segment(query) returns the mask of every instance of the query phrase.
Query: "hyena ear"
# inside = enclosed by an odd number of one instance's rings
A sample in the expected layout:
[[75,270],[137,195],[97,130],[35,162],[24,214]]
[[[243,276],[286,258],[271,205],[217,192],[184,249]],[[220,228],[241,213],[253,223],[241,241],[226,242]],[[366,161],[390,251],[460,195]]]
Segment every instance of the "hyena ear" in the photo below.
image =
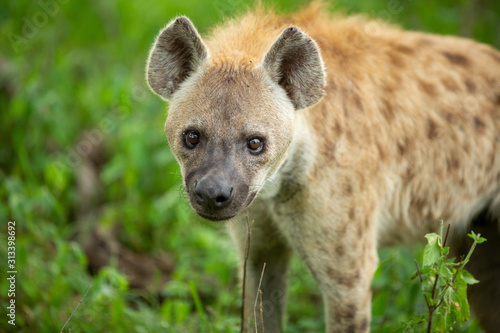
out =
[[208,51],[196,29],[188,18],[184,17],[178,17],[172,21],[161,31],[154,44],[150,52],[146,71],[148,84],[154,92],[164,99],[169,100],[173,93],[178,89],[180,84],[202,64],[208,58]]
[[264,57],[263,65],[274,81],[284,88],[288,96],[291,100],[296,110],[303,109],[313,105],[318,102],[324,93],[325,81],[325,72],[323,63],[318,46],[310,37],[295,27],[289,27],[284,30],[267,52]]

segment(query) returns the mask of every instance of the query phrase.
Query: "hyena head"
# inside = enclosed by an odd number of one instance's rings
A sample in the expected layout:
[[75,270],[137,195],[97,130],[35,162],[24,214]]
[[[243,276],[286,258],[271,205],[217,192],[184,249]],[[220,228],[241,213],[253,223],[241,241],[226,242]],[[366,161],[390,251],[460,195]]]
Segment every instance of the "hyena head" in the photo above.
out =
[[260,60],[243,55],[240,49],[231,54],[212,56],[193,25],[186,17],[179,17],[171,22],[160,33],[150,53],[147,69],[147,80],[153,91],[170,103],[165,130],[171,148],[180,166],[186,192],[191,205],[201,217],[214,221],[230,219],[250,205],[270,174],[276,171],[284,160],[294,135],[295,111],[312,105],[321,98],[325,81],[324,69],[318,48],[312,39],[295,27],[286,28]]

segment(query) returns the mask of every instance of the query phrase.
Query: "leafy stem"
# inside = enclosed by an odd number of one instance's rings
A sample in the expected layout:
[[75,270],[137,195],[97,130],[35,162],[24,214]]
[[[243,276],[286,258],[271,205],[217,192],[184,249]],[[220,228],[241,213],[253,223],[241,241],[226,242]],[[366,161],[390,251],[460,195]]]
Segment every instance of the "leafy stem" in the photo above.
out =
[[466,290],[468,284],[473,284],[478,282],[464,268],[469,261],[473,252],[478,244],[487,240],[472,232],[469,235],[474,241],[465,258],[462,256],[457,264],[446,259],[449,253],[449,247],[445,247],[450,231],[450,227],[448,224],[445,235],[443,235],[443,221],[441,221],[438,235],[434,233],[430,233],[425,236],[428,242],[424,250],[422,269],[416,260],[415,261],[417,272],[412,278],[419,277],[428,311],[426,315],[419,316],[420,319],[411,321],[409,325],[419,325],[426,322],[427,332],[438,331],[447,332],[451,329],[453,324],[457,322],[461,325],[469,319],[469,306],[467,300]]

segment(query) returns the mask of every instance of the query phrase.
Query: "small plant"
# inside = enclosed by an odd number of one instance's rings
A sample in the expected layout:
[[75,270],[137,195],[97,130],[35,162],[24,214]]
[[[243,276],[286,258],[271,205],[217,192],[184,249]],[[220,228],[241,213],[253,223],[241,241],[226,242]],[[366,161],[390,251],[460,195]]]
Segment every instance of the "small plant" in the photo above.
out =
[[462,326],[469,318],[470,314],[467,298],[467,286],[480,282],[464,269],[471,256],[477,244],[482,243],[487,240],[472,232],[468,234],[474,241],[466,257],[461,257],[459,262],[455,263],[454,259],[446,259],[450,248],[445,246],[449,231],[449,224],[443,241],[443,221],[441,221],[440,234],[430,233],[425,236],[428,242],[424,250],[422,267],[419,266],[416,260],[417,272],[413,275],[412,279],[419,277],[422,290],[428,310],[428,314],[420,314],[404,325],[404,332],[448,332],[452,330],[452,326],[457,322]]

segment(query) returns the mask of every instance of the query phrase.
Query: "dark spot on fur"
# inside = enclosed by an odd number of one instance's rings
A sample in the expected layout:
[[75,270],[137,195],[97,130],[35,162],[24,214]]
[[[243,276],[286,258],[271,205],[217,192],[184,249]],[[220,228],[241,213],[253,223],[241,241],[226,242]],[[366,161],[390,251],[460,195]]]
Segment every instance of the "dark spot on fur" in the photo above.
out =
[[460,177],[459,181],[459,185],[463,187],[465,184],[465,179],[462,177]]
[[470,93],[474,93],[476,89],[476,85],[469,79],[467,79],[466,78],[465,83],[467,89]]
[[348,215],[351,220],[354,220],[355,218],[355,207],[351,207],[349,211]]
[[322,149],[323,154],[329,162],[330,161],[334,161],[335,159],[335,148],[333,147],[324,147],[324,149]]
[[357,312],[357,309],[355,305],[347,303],[341,303],[336,309],[336,311],[334,315],[334,319],[338,322],[352,321],[355,317]]
[[353,95],[352,93],[352,98],[355,105],[358,110],[362,111],[363,109],[362,103],[360,98],[358,94],[354,93]]
[[463,148],[466,154],[470,154],[470,146],[469,142],[466,142],[463,144]]
[[465,67],[469,65],[469,59],[463,55],[456,53],[446,52],[441,53],[447,58],[450,63],[461,66]]
[[446,88],[447,89],[451,91],[457,91],[459,88],[458,84],[456,82],[453,78],[449,77],[445,78],[442,78],[441,81]]
[[417,46],[425,46],[434,44],[434,41],[428,38],[422,38],[417,41]]
[[414,50],[406,45],[398,44],[396,47],[396,49],[400,52],[408,55],[413,54]]
[[351,183],[347,182],[345,183],[344,184],[344,195],[347,196],[348,196],[352,195],[353,191]]
[[[321,116],[321,117],[317,119],[314,123],[314,127],[319,135],[321,135],[321,140],[320,151],[322,156],[324,156],[327,162],[335,160],[335,155],[336,147],[334,139],[332,138],[330,134],[326,132],[322,125],[322,121],[329,118]],[[323,112],[323,108],[320,108],[321,112]]]
[[339,121],[337,121],[339,120],[335,121],[335,130],[338,135],[341,135],[343,132],[343,130],[341,125]]
[[392,105],[387,99],[382,97],[382,104],[381,111],[385,119],[390,120],[394,118],[394,114]]
[[406,142],[402,143],[401,142],[397,144],[398,148],[398,151],[401,156],[404,156],[406,152],[407,148],[407,144]]
[[494,101],[493,101],[495,105],[500,105],[500,93],[496,93],[494,97]]
[[346,118],[349,118],[349,114],[347,106],[345,102],[345,99],[343,103],[343,108],[344,114]]
[[364,318],[360,324],[360,325],[359,329],[362,331],[365,331],[368,327],[368,319],[365,318],[365,320]]
[[450,123],[455,123],[457,119],[456,115],[454,113],[450,112],[446,112],[444,116],[447,122]]
[[338,236],[344,236],[346,234],[347,228],[347,224],[344,224],[338,231]]
[[343,319],[351,320],[354,319],[357,311],[355,306],[347,304],[345,307],[345,310],[343,314]]
[[354,272],[349,276],[347,277],[349,278],[351,282],[350,286],[353,286],[357,284],[360,279],[361,275],[359,270],[357,270]]
[[382,81],[381,84],[382,89],[389,95],[391,95],[398,87],[398,85],[394,83],[399,77],[397,78],[395,77],[391,80],[387,80],[387,79]]
[[428,119],[427,123],[428,127],[428,137],[430,140],[434,140],[437,136],[437,128],[436,124],[432,119]]
[[406,171],[405,178],[406,182],[408,182],[412,180],[414,176],[414,170],[413,166],[409,166]]
[[359,223],[357,226],[357,234],[359,238],[361,238],[363,234],[363,230],[361,225]]
[[378,150],[380,158],[382,161],[386,160],[387,156],[385,149],[383,148],[379,142],[380,141],[376,141],[377,150]]
[[[478,195],[483,194],[489,186],[488,185],[490,184],[483,184],[479,189],[477,192]],[[480,164],[480,168],[482,169],[482,167]]]
[[[496,154],[494,154],[494,153],[490,155],[490,160],[487,166],[487,170],[486,170],[489,174],[492,170],[494,165]],[[496,149],[495,150],[496,152]]]
[[353,130],[349,128],[346,133],[347,137],[349,141],[355,141],[355,137],[354,132]]
[[344,332],[349,333],[355,333],[356,331],[356,325],[354,324],[350,324],[346,329],[346,331]]
[[338,244],[335,249],[336,254],[339,256],[341,256],[345,254],[345,252],[343,244]]
[[436,94],[436,88],[434,84],[422,80],[418,80],[418,82],[422,90],[427,94],[431,96],[435,96]]
[[290,173],[286,173],[282,175],[285,180],[281,183],[281,185],[278,196],[278,200],[281,202],[286,202],[292,199],[295,195],[303,190],[303,185],[298,182],[294,179]]
[[415,197],[411,199],[410,206],[411,207],[416,211],[418,212],[422,212],[426,205],[426,201],[423,198]]
[[400,68],[404,68],[405,67],[405,63],[403,59],[397,54],[393,53],[388,53],[388,58],[389,56],[390,63],[396,67]]
[[480,118],[476,116],[473,120],[474,120],[474,125],[477,132],[483,132],[486,127],[486,124]]
[[460,161],[456,155],[453,155],[448,158],[450,159],[447,159],[448,167],[448,168],[453,169],[458,169],[460,166]]

